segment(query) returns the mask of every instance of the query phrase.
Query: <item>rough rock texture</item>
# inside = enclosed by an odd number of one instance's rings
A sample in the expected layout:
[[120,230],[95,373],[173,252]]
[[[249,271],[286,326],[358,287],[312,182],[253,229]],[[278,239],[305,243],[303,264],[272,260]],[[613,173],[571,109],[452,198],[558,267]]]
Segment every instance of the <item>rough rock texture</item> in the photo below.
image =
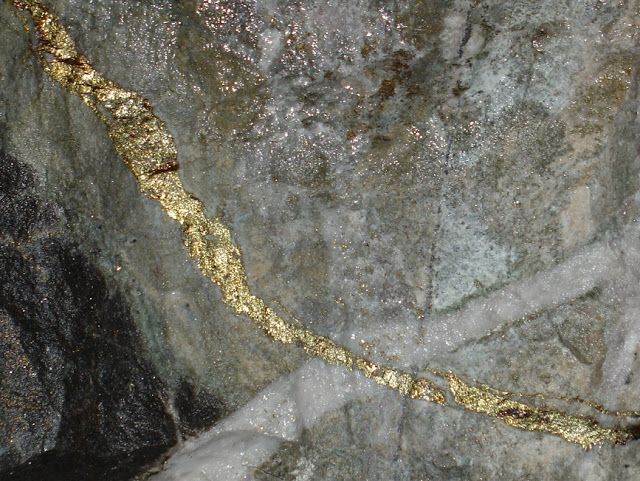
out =
[[[466,0],[444,1],[172,1],[50,0],[79,46],[100,73],[147,97],[176,139],[183,183],[230,226],[242,251],[252,289],[281,314],[383,362],[417,371],[433,365],[506,389],[591,398],[613,408],[639,409],[640,236],[637,226],[640,210],[638,87],[640,8],[638,1]],[[276,345],[222,304],[217,290],[201,276],[181,245],[179,229],[152,203],[143,199],[93,113],[46,77],[31,51],[33,39],[7,1],[0,5],[0,131],[4,151],[0,197],[2,252],[2,372],[26,359],[9,385],[20,387],[14,396],[3,386],[1,407],[16,418],[22,396],[38,407],[10,425],[21,443],[0,453],[4,468],[45,451],[68,453],[102,451],[114,457],[153,446],[153,456],[179,438],[215,425],[214,430],[181,444],[156,479],[420,480],[504,479],[631,480],[640,478],[638,443],[585,452],[556,438],[518,431],[465,411],[406,401],[350,375],[309,361],[297,348]],[[132,395],[126,419],[95,424],[100,398]],[[133,354],[123,373],[119,357],[109,350],[104,361],[80,368],[101,338]],[[114,380],[87,388],[87,396],[66,403],[67,383],[101,374]],[[68,333],[43,328],[50,304],[69,321]],[[60,356],[74,368],[47,370],[35,360]],[[66,425],[63,404],[87,414]],[[71,320],[85,315],[81,331]],[[63,344],[79,342],[77,352]],[[46,293],[48,305],[35,302]]]
[[128,305],[120,292],[111,290],[101,272],[64,234],[58,207],[43,201],[37,193],[40,187],[31,168],[4,154],[0,154],[0,185],[3,196],[0,217],[2,232],[0,247],[0,321],[1,325],[0,430],[0,466],[8,479],[130,479],[145,462],[150,463],[176,442],[176,425],[167,410],[167,392],[153,367],[140,351],[142,344]]

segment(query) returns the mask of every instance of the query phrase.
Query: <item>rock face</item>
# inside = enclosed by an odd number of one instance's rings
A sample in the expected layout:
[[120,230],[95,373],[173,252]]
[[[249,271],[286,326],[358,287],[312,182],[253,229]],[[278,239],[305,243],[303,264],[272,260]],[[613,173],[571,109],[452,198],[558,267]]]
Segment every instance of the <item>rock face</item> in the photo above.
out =
[[112,290],[100,271],[65,234],[58,207],[45,202],[37,195],[38,185],[31,168],[2,153],[0,159],[0,184],[3,195],[0,222],[2,237],[0,248],[0,319],[2,335],[0,345],[1,390],[0,403],[0,465],[6,479],[129,479],[176,442],[177,430],[174,419],[167,411],[168,392],[142,350],[142,343],[128,304],[120,292]]
[[[589,398],[615,409],[639,409],[640,273],[640,133],[638,85],[640,10],[639,2],[494,0],[418,1],[333,0],[145,2],[102,0],[48,0],[84,54],[101,74],[146,97],[175,138],[183,184],[230,227],[243,255],[251,288],[279,313],[380,362],[420,374],[428,367],[447,369],[502,389]],[[94,113],[48,78],[35,58],[33,31],[26,31],[10,1],[0,4],[0,302],[0,479],[130,479],[155,462],[154,480],[462,480],[499,479],[640,480],[639,442],[598,448],[588,453],[555,437],[515,430],[474,413],[410,401],[345,371],[311,361],[298,348],[276,344],[222,303],[218,290],[204,278],[185,252],[178,227],[153,203],[143,198]],[[580,414],[588,411],[581,406],[548,400]],[[166,464],[156,460],[177,444]]]

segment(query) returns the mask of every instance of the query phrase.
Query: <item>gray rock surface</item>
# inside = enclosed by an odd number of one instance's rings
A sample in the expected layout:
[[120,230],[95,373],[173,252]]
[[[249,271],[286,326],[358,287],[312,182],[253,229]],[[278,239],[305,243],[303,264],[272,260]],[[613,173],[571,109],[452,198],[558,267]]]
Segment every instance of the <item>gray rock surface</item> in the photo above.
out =
[[[640,317],[639,160],[638,79],[640,3],[632,1],[351,1],[50,1],[82,51],[102,74],[147,97],[176,139],[184,185],[230,225],[242,251],[252,289],[278,312],[373,358],[417,372],[431,364],[504,389],[586,397],[620,409],[638,409]],[[143,199],[92,112],[45,76],[31,49],[34,42],[8,1],[0,5],[0,139],[3,181],[0,196],[4,265],[0,281],[11,293],[28,293],[20,318],[8,293],[1,298],[2,406],[10,420],[24,413],[28,421],[5,424],[19,442],[12,447],[0,443],[0,469],[58,450],[69,453],[114,446],[113,457],[152,446],[156,449],[140,466],[180,439],[215,425],[231,433],[218,445],[215,432],[181,444],[158,479],[418,480],[501,479],[633,480],[640,477],[638,442],[586,452],[557,438],[517,431],[475,414],[403,400],[394,393],[359,387],[361,380],[341,374],[329,390],[318,387],[325,373],[296,348],[277,345],[221,303],[219,292],[197,270],[181,245],[179,229],[151,202]],[[99,326],[111,326],[107,339],[132,356],[118,382],[138,380],[123,417],[100,435],[92,418],[64,427],[66,378],[120,373],[118,359],[89,367],[58,345],[64,341],[89,350]],[[81,332],[58,332],[38,322],[45,312],[35,299],[45,294],[57,307],[46,319],[72,326],[85,310],[91,313]],[[45,338],[31,347],[22,340],[28,322],[36,323]],[[269,417],[294,421],[268,438]],[[110,381],[103,394],[126,400],[118,383]],[[43,375],[49,364],[75,366],[69,372]],[[99,405],[99,385],[88,398]],[[24,397],[38,409],[21,408]]]

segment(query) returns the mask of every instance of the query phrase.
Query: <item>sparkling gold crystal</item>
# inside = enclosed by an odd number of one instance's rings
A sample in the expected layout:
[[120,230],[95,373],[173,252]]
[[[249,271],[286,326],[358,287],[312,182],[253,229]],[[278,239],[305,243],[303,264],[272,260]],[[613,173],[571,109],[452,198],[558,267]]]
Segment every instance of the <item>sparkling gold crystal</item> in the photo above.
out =
[[[284,320],[250,291],[239,249],[233,242],[230,230],[219,219],[206,217],[204,204],[185,190],[179,176],[176,146],[164,123],[154,114],[148,101],[136,93],[128,91],[99,74],[77,50],[73,41],[56,16],[37,0],[13,1],[17,9],[31,13],[38,42],[37,52],[46,73],[68,91],[80,97],[104,123],[115,148],[137,180],[142,193],[159,202],[168,215],[182,225],[184,244],[204,275],[220,288],[224,302],[236,312],[251,318],[270,338],[283,343],[298,343],[309,354],[334,364],[357,370],[372,380],[412,398],[446,404],[445,392],[431,380],[377,364],[301,326]],[[469,410],[497,418],[511,426],[530,431],[552,433],[586,448],[605,442],[621,444],[632,438],[632,434],[624,429],[604,427],[591,418],[572,415],[555,409],[532,406],[513,400],[514,394],[498,391],[487,386],[467,384],[458,375],[430,370],[431,374],[446,381],[454,402]],[[579,400],[606,414],[635,416],[639,413],[610,413],[596,403]]]
[[580,445],[585,449],[607,442],[615,444],[624,444],[634,437],[631,433],[622,429],[604,427],[591,417],[572,415],[552,408],[531,406],[512,399],[513,393],[503,392],[482,384],[474,385],[465,382],[458,376],[450,372],[444,373],[433,371],[436,375],[447,380],[449,388],[455,402],[469,410],[488,415],[499,419],[511,426],[529,431],[544,432],[560,436],[566,440]]
[[115,148],[136,178],[143,193],[161,204],[165,211],[183,227],[184,244],[204,275],[220,287],[225,303],[239,314],[247,315],[272,339],[285,343],[298,343],[310,354],[331,363],[359,370],[368,378],[414,398],[444,403],[444,393],[432,382],[395,369],[379,366],[324,337],[284,320],[249,290],[239,249],[232,241],[230,230],[217,219],[208,218],[203,204],[185,190],[177,172],[178,166],[175,144],[164,123],[155,116],[148,101],[136,93],[125,90],[96,71],[84,56],[78,52],[72,39],[56,17],[40,1],[14,1],[17,8],[31,13],[39,42],[38,51],[44,70],[70,92],[79,96],[104,122]]

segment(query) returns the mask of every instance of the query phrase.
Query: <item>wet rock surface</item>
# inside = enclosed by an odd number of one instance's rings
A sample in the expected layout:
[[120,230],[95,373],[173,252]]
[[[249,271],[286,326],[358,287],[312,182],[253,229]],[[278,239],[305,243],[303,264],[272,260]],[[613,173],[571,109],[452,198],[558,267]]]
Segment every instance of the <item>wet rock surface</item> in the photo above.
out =
[[[50,1],[81,50],[100,73],[147,98],[177,141],[181,177],[187,187],[230,226],[243,255],[251,288],[279,313],[383,363],[418,372],[431,365],[504,389],[590,398],[612,408],[638,409],[640,234],[638,83],[639,2],[471,1],[165,1]],[[518,431],[472,413],[410,401],[371,386],[358,377],[311,361],[296,347],[278,345],[222,304],[218,290],[205,279],[183,249],[179,230],[154,203],[144,200],[92,111],[45,76],[33,53],[34,41],[8,1],[0,5],[0,103],[0,240],[1,393],[0,475],[14,479],[130,479],[174,445],[173,457],[155,467],[152,479],[209,480],[255,479],[318,480],[524,479],[631,480],[640,477],[637,440],[623,447],[604,446],[587,453],[554,437]]]

